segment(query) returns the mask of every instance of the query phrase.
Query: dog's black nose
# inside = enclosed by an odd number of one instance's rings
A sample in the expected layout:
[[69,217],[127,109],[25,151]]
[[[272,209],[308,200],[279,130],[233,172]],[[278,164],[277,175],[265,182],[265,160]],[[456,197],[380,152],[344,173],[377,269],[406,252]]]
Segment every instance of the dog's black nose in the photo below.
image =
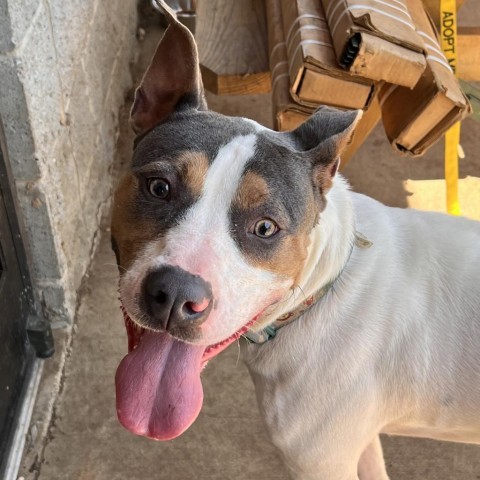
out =
[[170,266],[163,266],[147,275],[144,281],[143,288],[144,306],[150,318],[148,325],[154,328],[160,328],[166,330],[200,325],[207,318],[213,303],[211,286],[199,276],[193,275],[178,267]]

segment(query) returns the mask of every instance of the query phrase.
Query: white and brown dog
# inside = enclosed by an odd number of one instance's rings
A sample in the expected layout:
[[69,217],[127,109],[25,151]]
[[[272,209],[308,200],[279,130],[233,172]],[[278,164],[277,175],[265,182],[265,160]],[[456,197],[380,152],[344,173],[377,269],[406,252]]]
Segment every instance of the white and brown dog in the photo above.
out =
[[336,173],[340,153],[351,137],[360,113],[320,108],[307,122],[292,132],[277,133],[247,119],[226,117],[206,110],[194,39],[167,8],[166,15],[170,24],[136,95],[131,117],[137,135],[131,168],[116,191],[112,230],[113,244],[121,273],[120,290],[129,338],[129,354],[122,360],[116,375],[117,410],[121,423],[134,433],[165,441],[178,436],[192,424],[202,406],[201,370],[207,361],[245,333],[269,342],[243,344],[243,355],[255,383],[260,409],[272,439],[296,479],[352,480],[387,479],[379,438],[381,432],[465,442],[480,443],[480,223],[439,214],[389,208],[369,198],[350,192],[344,179]]

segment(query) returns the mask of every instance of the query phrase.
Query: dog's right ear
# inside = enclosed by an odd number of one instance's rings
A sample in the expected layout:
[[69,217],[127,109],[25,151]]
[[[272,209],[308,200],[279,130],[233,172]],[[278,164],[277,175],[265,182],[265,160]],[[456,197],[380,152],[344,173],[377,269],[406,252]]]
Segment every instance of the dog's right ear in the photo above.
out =
[[165,119],[170,114],[178,108],[193,108],[203,110],[207,109],[200,72],[197,47],[193,36],[189,30],[177,20],[175,13],[166,4],[163,0],[155,0],[156,4],[162,8],[168,23],[167,29],[157,48],[151,63],[139,87],[136,91],[130,119],[133,130],[138,134],[143,134]]

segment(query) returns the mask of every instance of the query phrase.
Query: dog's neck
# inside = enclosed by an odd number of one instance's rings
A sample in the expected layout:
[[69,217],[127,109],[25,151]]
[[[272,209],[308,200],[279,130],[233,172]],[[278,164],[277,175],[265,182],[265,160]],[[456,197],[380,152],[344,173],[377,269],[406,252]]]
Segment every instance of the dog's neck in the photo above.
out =
[[321,214],[319,221],[310,234],[310,241],[307,257],[297,283],[279,303],[264,315],[252,330],[258,331],[283,316],[300,308],[305,300],[313,296],[322,288],[336,279],[341,273],[349,259],[355,239],[355,227],[353,207],[349,193],[349,185],[341,175],[337,175],[333,186],[327,195],[327,206]]

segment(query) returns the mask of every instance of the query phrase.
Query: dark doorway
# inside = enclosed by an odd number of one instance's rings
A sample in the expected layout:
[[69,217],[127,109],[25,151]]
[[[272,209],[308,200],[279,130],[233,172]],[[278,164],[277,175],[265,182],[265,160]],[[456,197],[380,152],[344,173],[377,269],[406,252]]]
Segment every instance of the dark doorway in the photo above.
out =
[[28,257],[23,240],[22,231],[18,218],[15,190],[10,172],[3,128],[0,120],[0,323],[0,479],[5,468],[10,447],[16,427],[16,422],[22,406],[24,392],[30,369],[37,354],[44,357],[53,354],[53,344],[50,330],[47,323],[41,317],[30,279],[28,268]]

